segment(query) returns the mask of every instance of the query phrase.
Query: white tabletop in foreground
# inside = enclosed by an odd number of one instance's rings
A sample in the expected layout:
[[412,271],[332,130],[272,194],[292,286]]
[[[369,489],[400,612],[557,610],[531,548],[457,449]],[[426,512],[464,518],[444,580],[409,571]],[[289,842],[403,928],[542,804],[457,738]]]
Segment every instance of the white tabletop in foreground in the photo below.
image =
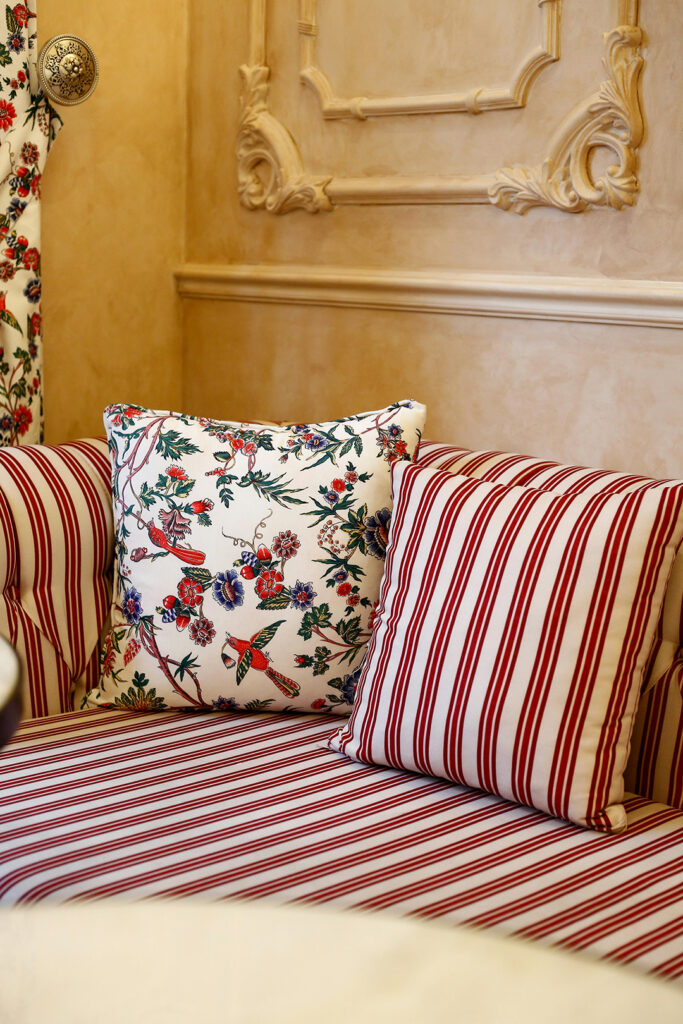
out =
[[683,985],[657,981],[628,970],[487,933],[378,916],[233,903],[205,904],[176,902],[128,905],[105,903],[86,906],[10,909],[0,912],[0,1021],[15,1024],[174,1024],[180,1022],[255,1024],[322,1024],[352,1021],[373,1024],[442,1024],[613,1024],[680,1024],[683,1020]]

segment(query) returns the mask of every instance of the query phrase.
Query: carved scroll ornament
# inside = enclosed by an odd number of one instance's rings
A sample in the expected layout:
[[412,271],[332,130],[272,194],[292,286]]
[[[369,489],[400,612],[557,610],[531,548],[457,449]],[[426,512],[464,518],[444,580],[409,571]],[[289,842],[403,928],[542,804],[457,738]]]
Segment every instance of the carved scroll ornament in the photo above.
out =
[[[620,15],[631,20],[606,34],[603,63],[608,76],[593,95],[573,110],[560,126],[548,148],[550,154],[539,165],[505,167],[488,174],[473,176],[451,175],[402,176],[394,175],[351,178],[307,175],[294,138],[269,111],[269,73],[265,53],[265,31],[267,0],[252,0],[252,62],[241,69],[244,83],[243,106],[238,139],[238,183],[240,199],[247,208],[283,213],[299,209],[311,212],[331,210],[340,205],[491,204],[504,211],[521,214],[533,207],[549,207],[574,214],[596,207],[611,207],[618,210],[635,204],[639,190],[637,151],[644,135],[639,90],[643,59],[640,52],[641,31],[637,24],[638,0],[619,0]],[[591,165],[594,152],[603,148],[614,154],[615,160],[603,173],[594,174]]]

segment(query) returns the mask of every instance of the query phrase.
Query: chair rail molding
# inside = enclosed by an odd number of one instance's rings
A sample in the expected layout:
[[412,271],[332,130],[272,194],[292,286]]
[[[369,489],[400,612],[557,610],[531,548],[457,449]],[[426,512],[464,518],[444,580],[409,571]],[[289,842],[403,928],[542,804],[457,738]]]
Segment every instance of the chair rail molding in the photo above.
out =
[[426,271],[364,267],[316,266],[304,264],[268,265],[233,264],[229,265],[185,264],[175,272],[179,296],[189,300],[231,301],[390,310],[411,312],[667,328],[683,328],[683,282],[567,277],[533,274],[479,273],[440,270]]
[[323,116],[327,119],[352,118],[363,120],[373,117],[435,113],[467,113],[476,114],[492,110],[516,109],[525,106],[531,86],[545,66],[558,60],[560,51],[561,0],[536,0],[543,16],[543,40],[523,60],[517,68],[509,85],[493,87],[484,84],[467,91],[426,95],[397,96],[370,98],[360,95],[351,98],[338,96],[330,79],[319,65],[317,59],[317,40],[319,32],[318,11],[320,0],[300,0],[300,15],[299,26],[301,57],[300,80],[312,89],[319,99]]
[[[643,134],[639,89],[643,60],[640,51],[639,0],[618,0],[619,26],[604,35],[604,65],[608,77],[563,120],[550,142],[544,159],[534,166],[511,166],[472,176],[452,175],[337,177],[332,173],[314,176],[307,173],[296,143],[283,124],[270,112],[266,38],[268,0],[250,0],[250,60],[241,70],[244,86],[237,147],[239,196],[249,210],[264,209],[277,215],[299,209],[310,212],[329,211],[341,205],[454,204],[491,204],[502,211],[523,214],[533,207],[550,207],[568,213],[580,213],[596,207],[609,207],[619,210],[635,204],[639,190],[637,153]],[[596,149],[608,149],[617,160],[594,178],[590,157]],[[546,11],[556,7],[546,4]]]

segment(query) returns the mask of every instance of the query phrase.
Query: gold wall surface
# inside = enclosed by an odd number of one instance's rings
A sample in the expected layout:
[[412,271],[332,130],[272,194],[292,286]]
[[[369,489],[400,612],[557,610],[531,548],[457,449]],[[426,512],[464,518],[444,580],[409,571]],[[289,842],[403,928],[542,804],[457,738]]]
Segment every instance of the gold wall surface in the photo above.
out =
[[[41,0],[40,36],[71,29],[90,41],[101,59],[101,85],[87,104],[64,112],[65,126],[45,173],[44,259],[46,416],[48,441],[98,431],[102,405],[119,399],[226,418],[316,419],[334,417],[412,395],[428,404],[427,436],[465,445],[514,449],[564,460],[683,477],[683,348],[680,326],[683,303],[683,181],[681,21],[679,0],[641,0],[644,67],[641,94],[646,126],[639,150],[640,195],[633,209],[592,208],[578,215],[541,207],[519,217],[487,205],[338,205],[332,212],[273,214],[240,204],[235,150],[241,111],[239,66],[250,60],[249,0],[196,0],[139,6]],[[521,109],[336,120],[324,119],[314,91],[299,80],[299,22],[317,6],[310,0],[267,0],[267,42],[272,112],[292,134],[307,172],[376,181],[398,174],[481,174],[503,165],[543,161],[557,126],[604,80],[602,37],[639,6],[634,0],[574,0],[561,6],[560,60],[542,69]],[[531,0],[453,0],[418,4],[411,0],[319,0],[318,58],[341,89],[376,94],[404,91],[461,90],[503,81],[536,40],[543,6]],[[485,275],[488,294],[474,316],[461,311],[431,312],[406,300],[400,308],[367,308],[338,287],[318,302],[316,276],[328,270],[362,281],[373,272]],[[582,300],[511,314],[496,308],[495,291],[501,279],[524,292],[551,290],[551,280],[580,284],[579,293],[617,289],[606,322]],[[171,271],[190,264],[210,273],[246,273],[252,284],[244,301],[223,301],[204,292],[178,301]],[[260,287],[260,276],[274,266],[303,284],[296,302]],[[658,300],[660,283],[675,314],[668,326],[655,326],[643,307]],[[618,296],[634,288],[639,296],[621,316]],[[439,18],[457,20],[457,29],[440,30]],[[615,159],[598,151],[596,168]]]
[[46,441],[53,443],[79,436],[103,434],[102,409],[113,400],[176,407],[181,403],[182,353],[181,318],[172,275],[182,256],[186,159],[187,7],[185,0],[148,0],[143,5],[127,0],[39,0],[39,46],[53,35],[67,32],[82,36],[93,48],[100,61],[100,81],[92,97],[80,106],[58,108],[65,124],[51,154],[43,181],[44,366]]
[[[683,355],[681,331],[649,326],[439,314],[299,304],[220,301],[202,297],[185,300],[185,405],[189,411],[225,417],[261,415],[296,420],[334,416],[412,395],[428,404],[427,436],[470,446],[493,446],[586,463],[670,475],[683,475]],[[641,191],[634,209],[597,209],[574,215],[551,209],[533,209],[521,217],[485,205],[339,206],[333,212],[274,214],[246,209],[238,200],[235,144],[241,112],[237,67],[249,58],[248,2],[193,0],[190,43],[191,63],[187,259],[210,268],[245,266],[255,280],[263,263],[298,269],[340,267],[358,273],[390,268],[517,275],[525,283],[551,275],[617,285],[621,280],[680,281],[682,274],[683,138],[679,130],[683,66],[678,58],[682,26],[678,0],[644,0],[639,20],[644,32],[642,97],[647,129],[639,152]],[[271,111],[292,132],[307,171],[321,175],[333,173],[371,177],[433,169],[474,174],[510,162],[540,159],[557,124],[603,80],[602,38],[633,5],[604,0],[574,0],[562,9],[561,60],[540,72],[524,109],[481,113],[325,121],[315,94],[298,80],[297,3],[269,2],[267,51],[271,72]],[[346,53],[349,79],[358,74],[358,88],[396,88],[398,54],[413,53],[413,62],[405,65],[406,88],[437,87],[431,72],[445,55],[434,57],[433,4],[320,1],[320,54],[341,81]],[[476,5],[457,3],[464,32],[469,24],[475,51],[477,27],[494,18],[503,0],[484,0]],[[494,44],[503,67],[507,43],[487,28],[485,71],[489,77]],[[527,19],[539,13],[531,0],[518,0],[520,29],[533,38]],[[450,81],[449,87],[476,85],[476,62],[469,58],[462,82]],[[354,37],[367,65],[363,75],[353,44]],[[324,34],[324,16],[336,30]]]

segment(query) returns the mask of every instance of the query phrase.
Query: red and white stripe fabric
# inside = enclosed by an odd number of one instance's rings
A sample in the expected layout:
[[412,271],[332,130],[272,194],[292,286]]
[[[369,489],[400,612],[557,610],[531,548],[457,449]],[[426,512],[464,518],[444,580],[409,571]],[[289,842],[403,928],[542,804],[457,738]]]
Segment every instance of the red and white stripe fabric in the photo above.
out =
[[100,633],[111,602],[110,572],[113,555],[113,521],[110,482],[111,471],[105,440],[82,440],[58,446],[30,445],[25,447],[0,449],[0,632],[17,650],[24,667],[24,715],[34,717],[72,709],[72,687],[89,688],[97,684]]
[[380,605],[351,718],[332,740],[333,748],[361,761],[417,771],[473,786],[601,831],[616,832],[625,828],[623,776],[639,693],[673,559],[683,536],[683,486],[664,485],[624,495],[559,495],[524,487],[507,487],[407,463],[393,468],[394,505]]
[[[657,630],[655,642],[645,677],[632,740],[631,752],[625,776],[628,791],[683,809],[683,547],[674,561]],[[547,460],[505,452],[485,450],[476,451],[425,440],[420,446],[416,462],[421,465],[444,469],[457,474],[508,485],[526,486],[561,494],[623,493],[649,488],[662,482],[640,476],[561,464]]]
[[322,748],[331,732],[330,720],[314,715],[139,714],[96,710],[27,722],[0,756],[0,903],[8,905],[116,898],[201,897],[217,900],[236,897],[379,911],[472,924],[591,954],[683,981],[683,813],[636,797],[626,801],[629,827],[621,836],[605,836],[443,780],[359,764]]

